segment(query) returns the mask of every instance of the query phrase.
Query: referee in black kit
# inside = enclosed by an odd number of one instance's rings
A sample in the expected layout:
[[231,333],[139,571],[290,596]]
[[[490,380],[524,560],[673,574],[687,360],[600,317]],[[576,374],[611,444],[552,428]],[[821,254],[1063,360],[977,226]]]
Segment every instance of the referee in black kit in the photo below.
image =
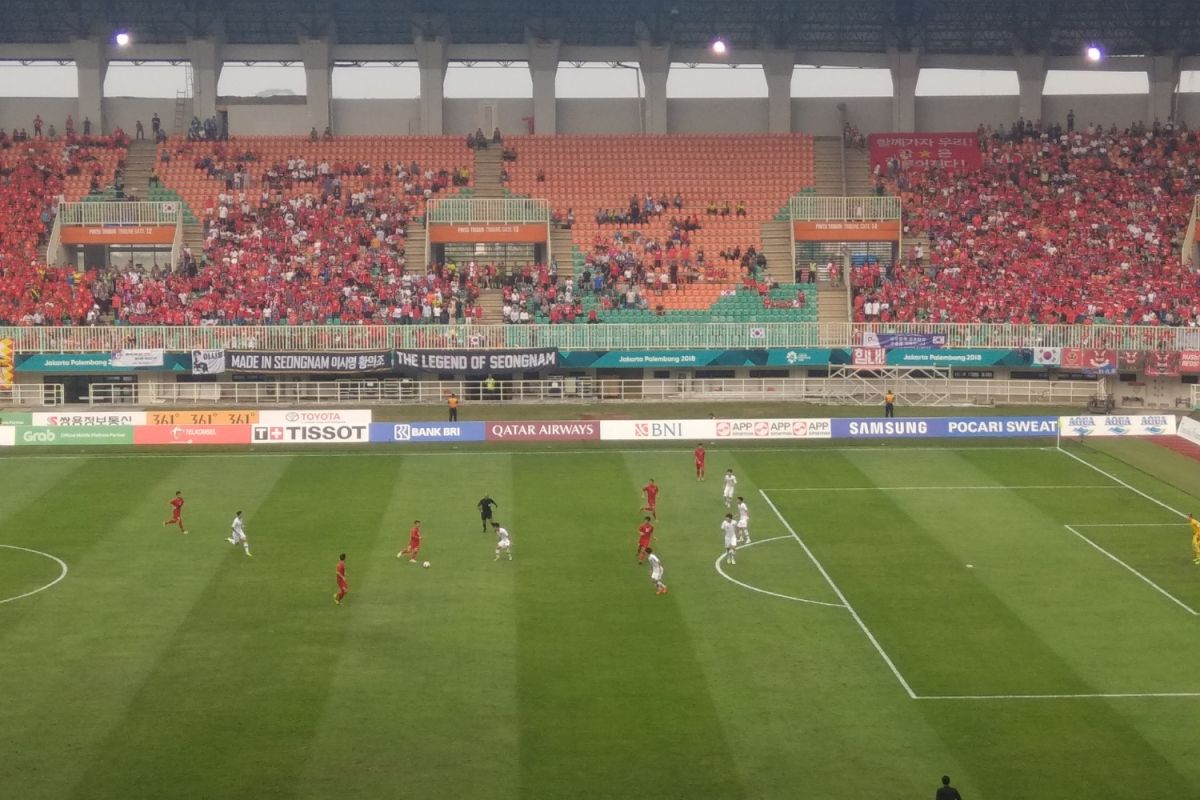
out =
[[935,800],[963,800],[960,794],[954,787],[950,785],[950,780],[949,776],[942,776],[941,780],[942,786],[937,789],[935,796]]
[[480,511],[482,527],[483,532],[487,532],[489,523],[492,519],[494,507],[498,507],[498,503],[491,498],[490,495],[486,495],[476,504]]

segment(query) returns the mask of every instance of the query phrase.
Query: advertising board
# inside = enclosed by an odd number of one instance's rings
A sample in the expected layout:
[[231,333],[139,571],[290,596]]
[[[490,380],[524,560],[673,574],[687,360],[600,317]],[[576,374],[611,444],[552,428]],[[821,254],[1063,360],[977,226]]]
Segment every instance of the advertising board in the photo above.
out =
[[601,436],[601,425],[599,421],[574,420],[570,421],[499,421],[486,423],[486,441],[570,441],[599,440]]
[[322,409],[289,409],[287,410],[263,410],[258,412],[258,423],[262,425],[332,424],[369,425],[372,421],[372,410]]
[[416,443],[439,442],[473,442],[484,441],[486,435],[485,424],[481,422],[448,423],[442,422],[405,422],[401,423],[371,423],[370,428],[370,442],[375,443]]
[[1058,422],[1063,437],[1102,437],[1175,435],[1177,425],[1174,415],[1114,415],[1103,416],[1063,416]]
[[716,428],[716,419],[704,420],[605,420],[600,423],[600,438],[604,440],[621,441],[632,441],[637,440],[648,441],[713,439]]
[[298,424],[277,425],[263,424],[251,426],[251,443],[256,444],[293,444],[297,443],[330,444],[365,443],[370,441],[370,423],[356,424]]
[[139,411],[120,411],[118,412],[35,412],[31,414],[30,424],[37,426],[134,426],[146,424],[146,413]]
[[832,438],[882,438],[1035,437],[1054,436],[1058,429],[1058,418],[1046,416],[945,417],[884,419],[878,418],[834,418],[832,422]]
[[251,425],[259,422],[259,412],[255,410],[174,410],[170,411],[146,411],[146,425],[200,425],[204,426],[219,425]]
[[11,425],[0,425],[0,447],[10,447],[15,445],[17,429]]
[[107,445],[130,445],[134,443],[132,426],[42,426],[34,425],[22,427],[16,432],[15,443],[19,446],[84,446]]
[[716,420],[715,435],[718,439],[827,439],[832,438],[832,427],[830,418],[813,418],[811,419],[756,419]]
[[251,424],[219,425],[205,425],[177,424],[175,425],[146,425],[135,427],[133,441],[135,445],[235,445],[251,443]]

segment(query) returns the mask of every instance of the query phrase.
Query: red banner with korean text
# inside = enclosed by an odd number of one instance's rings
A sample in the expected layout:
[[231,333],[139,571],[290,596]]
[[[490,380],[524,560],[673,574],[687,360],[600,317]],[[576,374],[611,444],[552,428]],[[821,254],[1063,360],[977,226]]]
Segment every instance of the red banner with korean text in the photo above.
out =
[[1180,375],[1181,353],[1176,352],[1153,351],[1146,353],[1144,372],[1147,377],[1174,377]]
[[1118,360],[1117,351],[1108,349],[1062,348],[1060,368],[1064,370],[1077,370],[1102,374],[1112,374],[1116,372]]
[[883,133],[871,134],[868,138],[871,167],[878,165],[882,171],[886,171],[889,160],[894,158],[899,161],[901,169],[923,169],[929,167],[936,167],[946,170],[961,171],[977,169],[981,166],[981,154],[975,132],[944,132],[940,133]]

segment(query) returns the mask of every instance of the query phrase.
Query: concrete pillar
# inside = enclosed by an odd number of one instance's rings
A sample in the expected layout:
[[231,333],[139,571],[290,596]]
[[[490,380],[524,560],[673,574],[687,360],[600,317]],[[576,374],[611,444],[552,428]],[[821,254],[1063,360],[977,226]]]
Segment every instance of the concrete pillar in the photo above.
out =
[[544,41],[529,39],[528,44],[529,55],[528,63],[532,79],[534,119],[535,132],[539,134],[556,134],[556,91],[555,82],[559,59],[560,42],[556,40]]
[[644,95],[642,113],[642,124],[643,132],[649,134],[663,134],[668,133],[666,84],[671,62],[670,45],[656,45],[646,42],[639,43],[640,51],[639,65],[644,86]]
[[326,128],[331,126],[332,75],[331,40],[324,38],[301,38],[299,43],[306,76],[306,90],[309,124],[321,135]]
[[1164,123],[1174,116],[1176,91],[1179,85],[1181,69],[1180,60],[1177,54],[1153,56],[1148,58],[1149,99],[1145,122],[1148,126],[1156,119]]
[[763,60],[763,71],[767,77],[767,133],[792,133],[792,73],[796,68],[796,54],[789,50],[768,50]]
[[447,64],[447,54],[446,41],[442,37],[428,39],[417,34],[414,39],[419,70],[420,90],[420,130],[423,135],[440,135],[444,133],[443,122],[444,86]]
[[[1018,118],[1036,122],[1041,121],[1043,116],[1043,93],[1047,71],[1046,60],[1043,55],[1018,53],[1014,55],[1014,67],[1018,75],[1019,91]],[[1056,121],[1065,126],[1066,120]]]
[[109,133],[104,123],[103,112],[103,89],[108,64],[105,41],[98,39],[77,39],[72,41],[72,54],[77,67],[78,107],[75,119],[77,130],[82,131],[84,118],[90,119],[93,135]]
[[186,44],[187,52],[192,72],[191,86],[192,106],[192,114],[203,121],[216,115],[217,89],[223,65],[218,41],[214,38],[189,40]]
[[920,50],[903,51],[892,49],[889,53],[891,60],[891,71],[893,83],[892,132],[912,132],[916,129],[915,114],[915,90],[920,70]]

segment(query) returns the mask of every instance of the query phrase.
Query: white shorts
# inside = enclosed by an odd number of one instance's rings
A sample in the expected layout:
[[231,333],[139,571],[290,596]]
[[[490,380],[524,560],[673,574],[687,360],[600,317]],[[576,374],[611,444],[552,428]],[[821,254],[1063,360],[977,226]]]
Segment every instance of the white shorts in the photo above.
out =
[[664,574],[664,570],[660,569],[652,570],[651,577],[652,581],[656,581],[657,582],[662,580]]
[[738,519],[736,526],[739,529],[744,530],[748,529],[748,519]]
[[497,548],[503,550],[509,549],[511,546],[511,539],[503,539],[498,542]]
[[230,539],[231,538],[235,544],[245,542],[246,538],[244,532],[232,531]]
[[723,491],[724,498],[728,499],[732,498],[734,494],[734,490],[732,488],[726,487]]
[[725,548],[730,549],[735,548],[737,544],[737,540],[736,536],[725,536]]

